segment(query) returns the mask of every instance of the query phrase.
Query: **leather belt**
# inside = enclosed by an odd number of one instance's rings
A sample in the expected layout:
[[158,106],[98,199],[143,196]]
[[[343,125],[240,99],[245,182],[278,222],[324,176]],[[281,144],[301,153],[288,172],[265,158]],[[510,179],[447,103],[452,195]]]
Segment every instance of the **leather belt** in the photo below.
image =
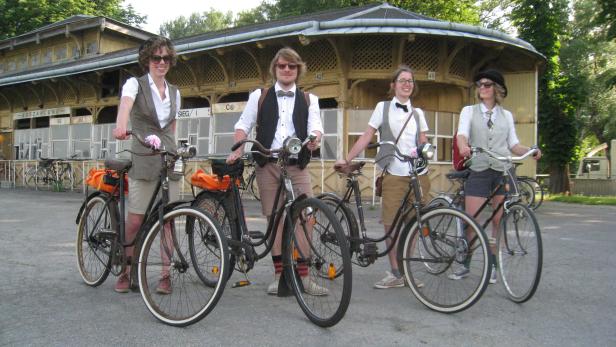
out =
[[[288,159],[288,165],[292,166],[297,165],[298,165],[298,159],[296,158],[292,158]],[[269,157],[267,160],[268,163],[276,163],[278,162],[278,158],[273,157]]]

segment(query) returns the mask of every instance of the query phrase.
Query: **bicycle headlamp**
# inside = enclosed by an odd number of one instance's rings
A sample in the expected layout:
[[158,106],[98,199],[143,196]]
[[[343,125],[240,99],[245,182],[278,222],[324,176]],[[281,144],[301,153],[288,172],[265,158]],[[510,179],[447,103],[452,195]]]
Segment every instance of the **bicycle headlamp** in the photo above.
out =
[[429,143],[424,143],[419,146],[419,151],[417,152],[421,153],[421,157],[425,158],[426,159],[432,159],[434,155],[435,149],[435,148],[432,144],[428,142]]
[[302,143],[300,139],[296,137],[289,137],[284,141],[283,146],[288,153],[293,155],[297,154],[301,151],[302,145]]

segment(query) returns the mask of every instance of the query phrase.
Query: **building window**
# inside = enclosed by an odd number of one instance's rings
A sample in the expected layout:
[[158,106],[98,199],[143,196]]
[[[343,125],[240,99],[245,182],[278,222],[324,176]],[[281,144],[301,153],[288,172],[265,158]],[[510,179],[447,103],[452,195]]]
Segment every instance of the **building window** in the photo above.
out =
[[30,53],[30,66],[34,67],[39,65],[40,63],[40,53],[39,51],[35,51]]
[[[348,145],[348,149],[352,148],[359,138],[363,133],[367,127],[373,112],[373,110],[349,110],[348,132],[347,137]],[[360,152],[357,156],[358,159],[365,158],[375,158],[378,149],[365,149],[364,151]],[[378,142],[380,137],[378,130],[371,141],[373,143]]]
[[42,64],[50,64],[52,61],[52,57],[53,51],[52,53],[52,48],[47,48],[43,51],[41,61],[42,59]]
[[428,132],[428,138],[431,143],[436,146],[437,150],[435,161],[438,162],[451,162],[453,136],[457,129],[459,118],[459,114],[455,113],[445,112],[425,111],[424,114],[430,130]]
[[341,124],[341,117],[343,117],[342,110],[332,109],[321,110],[321,115],[324,131],[321,142],[320,155],[321,159],[326,159],[335,160],[339,157],[339,153],[338,129]]
[[96,42],[93,41],[86,44],[86,55],[89,55],[98,53],[98,46]]
[[55,61],[61,61],[66,59],[67,57],[67,49],[66,45],[61,45],[63,46],[56,47],[55,50]]

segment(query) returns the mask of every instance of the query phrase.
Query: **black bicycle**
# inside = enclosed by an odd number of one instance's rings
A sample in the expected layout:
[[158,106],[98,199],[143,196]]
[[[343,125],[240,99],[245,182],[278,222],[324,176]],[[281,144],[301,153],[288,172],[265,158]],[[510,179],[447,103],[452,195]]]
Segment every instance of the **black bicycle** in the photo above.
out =
[[[534,154],[537,150],[533,148],[522,156],[516,157],[506,157],[485,149],[475,147],[471,148],[473,155],[483,153],[501,162],[505,168],[501,181],[475,214],[474,219],[478,218],[500,189],[504,187],[505,191],[504,200],[496,207],[481,227],[486,228],[499,212],[503,211],[495,243],[497,248],[496,253],[500,276],[509,298],[514,302],[522,303],[531,299],[539,285],[542,269],[542,258],[543,254],[541,233],[535,214],[523,199],[519,185],[519,181],[515,179],[509,170],[513,161],[520,161]],[[450,206],[464,211],[465,194],[464,189],[464,183],[470,173],[469,169],[458,172],[450,172],[446,177],[453,181],[457,181],[456,188],[453,193],[441,193],[429,203],[434,206]],[[509,181],[513,184],[511,188]]]
[[[131,289],[137,289],[137,284],[147,308],[159,320],[172,326],[185,326],[199,321],[213,309],[224,291],[229,265],[226,238],[219,232],[221,228],[216,219],[207,213],[183,201],[169,202],[169,179],[167,170],[195,155],[194,148],[180,147],[176,153],[155,148],[133,134],[145,147],[152,148],[152,155],[159,155],[163,164],[158,184],[150,200],[140,229],[132,242],[127,242],[125,235],[125,196],[125,177],[132,164],[130,160],[107,159],[104,167],[110,171],[104,175],[106,191],[97,191],[87,196],[78,213],[76,220],[78,226],[77,239],[77,256],[79,272],[85,283],[93,287],[102,284],[111,273],[117,276],[125,272],[126,266],[131,266]],[[207,270],[218,279],[214,286],[206,285],[196,270]],[[137,262],[125,256],[124,247],[135,246],[134,254],[139,256]],[[197,234],[202,236],[203,242],[198,245],[191,244],[190,240]],[[165,283],[164,290],[159,289]],[[175,174],[182,174],[181,169]],[[159,191],[162,198],[157,198]]]
[[255,200],[260,201],[260,196],[256,179],[256,175],[255,166],[256,164],[250,152],[246,157],[245,171],[247,167],[249,173],[247,180],[242,177],[240,179],[240,184],[239,188],[241,192],[241,196],[244,196],[243,192],[249,192],[253,196]]
[[[369,149],[389,144],[394,147],[396,157],[409,164],[410,183],[390,229],[381,238],[372,238],[367,235],[360,188],[358,180],[364,163],[360,162],[344,166],[334,167],[336,171],[345,176],[347,183],[347,189],[342,198],[332,193],[323,194],[318,197],[332,207],[345,232],[353,258],[353,263],[363,267],[373,264],[377,258],[385,256],[398,244],[398,263],[412,292],[421,303],[433,310],[448,313],[458,312],[468,308],[478,301],[488,285],[492,266],[486,237],[481,227],[463,211],[443,206],[435,207],[427,207],[422,204],[422,193],[417,174],[420,167],[427,165],[428,159],[432,157],[433,147],[429,144],[419,147],[417,157],[408,156],[401,153],[395,143],[388,140],[369,145]],[[448,278],[459,266],[466,266],[471,273],[462,281],[453,281]],[[389,246],[380,253],[376,244],[388,238],[392,240]],[[410,196],[414,196],[414,202],[409,202]],[[353,211],[354,203],[357,217]]]
[[[294,294],[302,310],[313,323],[323,327],[333,326],[343,318],[350,302],[352,286],[352,272],[349,252],[342,228],[331,210],[319,199],[295,195],[291,178],[286,170],[289,162],[311,138],[302,143],[298,138],[288,138],[280,149],[266,150],[259,142],[252,140],[244,140],[235,144],[231,150],[235,150],[248,142],[255,143],[258,153],[270,157],[275,153],[282,172],[280,177],[275,201],[265,234],[258,231],[249,231],[244,216],[244,211],[237,181],[242,175],[244,162],[240,161],[228,166],[223,159],[212,159],[212,171],[221,178],[230,175],[230,188],[225,191],[202,190],[196,197],[193,204],[211,213],[222,226],[229,245],[231,268],[242,273],[245,279],[235,283],[234,287],[249,285],[247,272],[252,269],[256,261],[266,256],[271,251],[278,226],[283,223],[282,255],[283,273],[279,283],[278,296],[290,295],[289,287]],[[202,244],[204,238],[196,234],[192,242],[195,246]],[[203,282],[210,281],[208,271],[201,271]],[[308,284],[312,288],[307,291]],[[264,248],[261,252],[257,247]]]

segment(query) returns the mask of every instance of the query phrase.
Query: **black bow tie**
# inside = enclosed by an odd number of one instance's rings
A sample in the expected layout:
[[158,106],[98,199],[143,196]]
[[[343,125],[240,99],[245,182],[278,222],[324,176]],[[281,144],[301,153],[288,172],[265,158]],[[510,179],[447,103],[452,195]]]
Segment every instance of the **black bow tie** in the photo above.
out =
[[293,91],[288,91],[278,90],[276,93],[278,97],[284,97],[282,96],[291,97],[295,96]]
[[408,110],[407,105],[404,105],[396,102],[395,105],[397,107],[403,110],[405,113],[409,111]]

